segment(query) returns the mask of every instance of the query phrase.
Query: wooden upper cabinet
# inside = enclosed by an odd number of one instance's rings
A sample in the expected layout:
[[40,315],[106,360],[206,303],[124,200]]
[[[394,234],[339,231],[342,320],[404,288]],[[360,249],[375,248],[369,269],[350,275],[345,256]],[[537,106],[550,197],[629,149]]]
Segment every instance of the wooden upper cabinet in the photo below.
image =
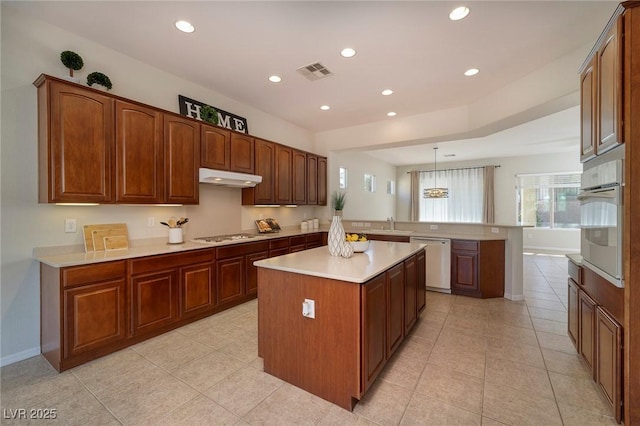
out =
[[42,75],[34,84],[38,87],[39,149],[39,201],[44,203],[67,202],[113,203],[114,169],[114,100],[91,89],[87,89],[56,81]]
[[275,204],[292,204],[293,181],[292,158],[293,149],[283,145],[276,144],[275,151]]
[[596,67],[598,104],[597,115],[597,126],[596,153],[601,153],[623,142],[622,124],[622,76],[622,54],[623,42],[622,37],[623,19],[621,15],[611,27],[607,33],[596,55],[597,61]]
[[318,178],[318,156],[313,154],[307,154],[307,198],[306,205],[313,205],[318,204],[318,190],[317,186]]
[[165,153],[164,158],[165,168],[165,203],[197,204],[199,200],[199,178],[200,146],[200,124],[190,119],[164,113],[164,147]]
[[255,174],[262,176],[262,182],[253,187],[242,189],[242,205],[275,204],[275,159],[276,143],[266,141],[259,139],[255,139],[254,149],[255,151]]
[[317,182],[317,201],[318,205],[327,206],[327,158],[318,156]]
[[597,124],[596,113],[597,107],[596,103],[597,97],[596,72],[596,61],[594,56],[591,62],[582,73],[580,77],[581,91],[581,149],[580,160],[583,162],[595,156],[595,140],[597,133]]
[[162,113],[157,110],[118,100],[115,105],[116,115],[116,202],[145,203],[162,203],[164,195],[164,177],[163,162],[164,156],[162,132]]
[[223,128],[203,124],[201,127],[201,153],[200,166],[202,167],[226,171],[230,170],[231,162],[231,132]]
[[295,150],[293,151],[292,170],[292,200],[293,204],[302,205],[306,204],[307,200],[306,196],[307,194],[307,176],[306,172],[307,166],[307,154],[301,151]]
[[232,133],[230,143],[230,170],[236,172],[254,174],[254,138],[247,135]]

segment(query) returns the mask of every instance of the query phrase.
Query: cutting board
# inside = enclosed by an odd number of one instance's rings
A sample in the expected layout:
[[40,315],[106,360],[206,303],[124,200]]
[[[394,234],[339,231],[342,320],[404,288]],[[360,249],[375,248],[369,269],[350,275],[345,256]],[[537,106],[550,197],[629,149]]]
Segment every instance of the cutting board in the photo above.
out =
[[116,235],[112,236],[103,237],[103,243],[105,251],[113,250],[128,249],[128,239],[126,235]]
[[[109,247],[127,248],[122,246],[124,239],[128,248],[128,234],[127,225],[123,223],[119,224],[110,224],[88,225],[84,225],[83,228],[85,247],[85,252],[102,251],[107,250],[104,238],[109,238],[108,243]],[[110,237],[116,237],[116,239],[112,241]]]

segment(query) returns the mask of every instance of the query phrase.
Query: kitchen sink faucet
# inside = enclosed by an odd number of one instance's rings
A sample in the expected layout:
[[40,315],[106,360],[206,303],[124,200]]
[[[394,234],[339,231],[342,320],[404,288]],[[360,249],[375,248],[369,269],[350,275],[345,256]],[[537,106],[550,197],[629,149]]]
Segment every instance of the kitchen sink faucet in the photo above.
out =
[[388,217],[387,220],[387,222],[389,222],[390,229],[391,231],[395,230],[395,223],[393,217]]

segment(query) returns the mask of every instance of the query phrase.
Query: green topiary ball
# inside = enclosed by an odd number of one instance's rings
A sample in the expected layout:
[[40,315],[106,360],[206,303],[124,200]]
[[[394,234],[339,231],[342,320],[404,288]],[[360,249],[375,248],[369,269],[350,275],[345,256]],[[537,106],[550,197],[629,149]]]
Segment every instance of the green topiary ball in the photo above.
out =
[[211,124],[217,125],[219,120],[218,113],[216,109],[208,105],[205,105],[201,107],[200,112],[200,118],[204,121]]
[[98,72],[91,72],[87,77],[87,85],[91,86],[94,84],[98,84],[104,86],[108,90],[112,89],[112,84],[108,76],[102,73]]
[[73,77],[73,70],[80,70],[84,65],[82,57],[76,53],[72,51],[63,51],[60,55],[60,59],[64,66],[70,70],[70,76]]

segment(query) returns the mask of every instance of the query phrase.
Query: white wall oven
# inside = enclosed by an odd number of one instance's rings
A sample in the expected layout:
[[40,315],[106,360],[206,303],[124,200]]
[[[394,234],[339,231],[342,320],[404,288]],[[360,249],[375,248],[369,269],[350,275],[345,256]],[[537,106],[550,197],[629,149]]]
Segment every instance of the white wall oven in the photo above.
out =
[[622,248],[624,153],[624,144],[585,163],[581,181],[581,191],[578,197],[581,204],[581,253],[584,265],[618,287],[624,287],[624,283],[622,271]]

